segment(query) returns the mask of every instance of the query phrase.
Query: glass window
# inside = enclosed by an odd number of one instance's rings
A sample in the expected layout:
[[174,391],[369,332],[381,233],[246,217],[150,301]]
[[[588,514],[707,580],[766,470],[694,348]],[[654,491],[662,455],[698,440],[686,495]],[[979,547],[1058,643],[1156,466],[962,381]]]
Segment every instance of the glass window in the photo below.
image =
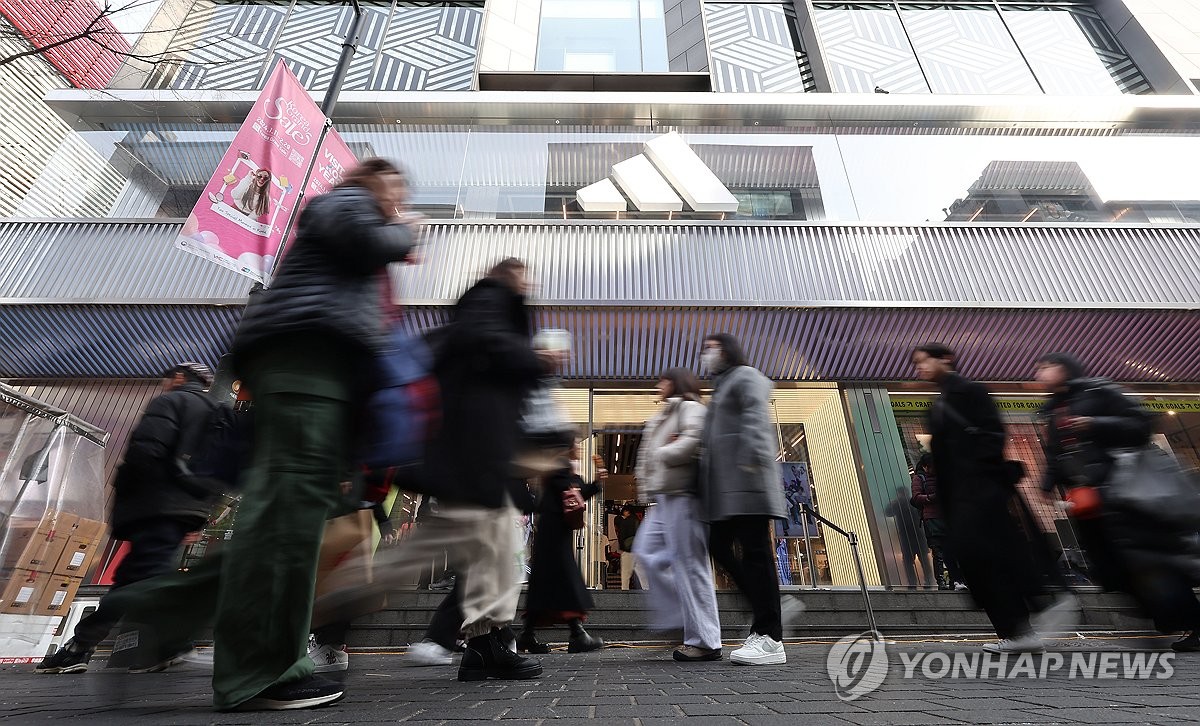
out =
[[893,7],[843,3],[814,5],[814,18],[818,32],[823,42],[833,90],[838,92],[870,93],[878,88],[891,93],[928,93],[929,89],[900,19]]
[[[1200,166],[1200,136],[1114,133],[1110,135],[971,133],[921,133],[886,127],[846,133],[796,133],[788,129],[675,128],[676,133],[738,203],[724,212],[640,212],[612,178],[612,166],[642,154],[658,133],[635,127],[548,127],[347,125],[337,129],[358,155],[400,159],[412,177],[413,203],[431,217],[486,219],[597,218],[798,220],[884,224],[919,224],[929,222],[1162,224],[1200,223],[1200,178],[1190,171]],[[110,132],[127,132],[119,148],[168,189],[161,215],[185,217],[234,136],[236,125],[115,125]],[[579,203],[579,190],[606,180],[613,182],[621,211],[585,211]]]
[[543,0],[536,66],[536,70],[589,73],[665,72],[669,70],[667,52],[665,19],[661,0]]
[[905,6],[901,7],[901,16],[931,89],[935,93],[982,94],[1037,94],[1042,90],[1026,64],[994,7],[925,5]]
[[734,3],[704,3],[704,9],[715,90],[719,92],[798,92],[815,91],[810,63],[800,41],[795,12],[790,4]]
[[1097,12],[1086,5],[1066,3],[1027,3],[861,2],[853,3],[815,3],[813,17],[823,45],[833,91],[865,93],[878,90],[893,93],[1034,94],[1102,95],[1152,92],[1149,85]]
[[1126,93],[1147,93],[1152,90],[1144,77],[1121,47],[1112,32],[1095,11],[1088,7],[1048,5],[1001,6],[1002,17],[1046,92],[1051,94],[1098,95]]

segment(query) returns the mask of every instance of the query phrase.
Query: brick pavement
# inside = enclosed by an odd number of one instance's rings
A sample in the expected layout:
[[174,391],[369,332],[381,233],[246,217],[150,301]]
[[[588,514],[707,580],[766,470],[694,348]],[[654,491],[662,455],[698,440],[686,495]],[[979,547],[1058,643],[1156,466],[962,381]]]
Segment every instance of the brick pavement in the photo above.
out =
[[[826,674],[827,641],[787,645],[789,661],[785,666],[749,668],[728,663],[676,664],[665,646],[613,647],[594,654],[572,655],[560,650],[542,658],[547,673],[540,681],[458,683],[452,667],[405,669],[398,654],[355,654],[347,681],[350,695],[338,705],[318,710],[275,713],[219,714],[210,711],[207,673],[181,671],[137,676],[100,670],[77,676],[33,675],[31,666],[0,667],[0,719],[20,724],[79,717],[85,724],[302,724],[453,723],[493,720],[506,724],[616,724],[646,726],[670,723],[841,726],[958,724],[1162,724],[1200,721],[1200,653],[1175,657],[1173,677],[1165,680],[1071,680],[1063,672],[1044,680],[904,680],[899,653],[976,652],[978,642],[889,644],[889,677],[880,689],[853,702],[840,702]],[[1166,646],[1169,640],[1078,640],[1055,642],[1055,650],[1064,653]]]

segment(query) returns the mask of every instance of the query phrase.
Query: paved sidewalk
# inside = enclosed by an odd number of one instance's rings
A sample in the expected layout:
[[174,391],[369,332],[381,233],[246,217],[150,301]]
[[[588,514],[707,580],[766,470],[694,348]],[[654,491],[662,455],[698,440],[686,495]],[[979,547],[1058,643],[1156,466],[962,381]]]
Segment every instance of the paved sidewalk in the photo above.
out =
[[[1065,670],[1045,680],[904,680],[901,654],[978,652],[979,643],[930,641],[889,645],[889,676],[877,691],[852,702],[840,702],[825,671],[830,642],[789,645],[787,665],[750,668],[729,663],[677,664],[670,660],[669,649],[659,646],[609,648],[594,654],[572,655],[560,650],[542,658],[547,674],[537,681],[458,683],[454,667],[404,668],[399,654],[355,654],[347,677],[348,697],[337,705],[319,710],[270,713],[220,714],[211,711],[207,673],[181,671],[137,676],[99,669],[85,675],[53,676],[32,674],[32,666],[0,667],[0,719],[21,724],[77,717],[85,724],[301,724],[454,723],[493,720],[506,724],[570,723],[651,725],[687,722],[698,724],[804,724],[814,726],[954,724],[1164,724],[1200,721],[1200,654],[1181,654],[1173,659],[1174,675],[1166,680],[1081,680],[1068,678]],[[1056,641],[1053,648],[1070,658],[1072,654],[1168,645],[1169,639],[1143,641],[1116,638],[1109,640]]]

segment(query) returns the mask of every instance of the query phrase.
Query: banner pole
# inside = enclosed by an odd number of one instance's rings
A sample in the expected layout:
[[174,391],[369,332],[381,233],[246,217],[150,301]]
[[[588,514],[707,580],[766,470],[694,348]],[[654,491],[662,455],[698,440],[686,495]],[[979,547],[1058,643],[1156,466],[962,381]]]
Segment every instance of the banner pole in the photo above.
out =
[[264,278],[264,287],[268,287],[276,267],[282,254],[294,225],[300,212],[310,178],[316,165],[323,142],[333,124],[332,120],[327,116],[317,139],[314,152],[306,170],[299,184],[296,202],[290,213],[269,271],[265,271]]
[[264,272],[264,287],[269,287],[269,282],[278,263],[300,210],[311,175],[315,167],[322,144],[333,124],[332,114],[350,66],[358,46],[364,12],[358,0],[351,0],[354,16],[343,45],[341,54],[321,107],[325,120],[317,141],[314,154],[300,183],[296,203],[290,214],[272,264],[272,269]]

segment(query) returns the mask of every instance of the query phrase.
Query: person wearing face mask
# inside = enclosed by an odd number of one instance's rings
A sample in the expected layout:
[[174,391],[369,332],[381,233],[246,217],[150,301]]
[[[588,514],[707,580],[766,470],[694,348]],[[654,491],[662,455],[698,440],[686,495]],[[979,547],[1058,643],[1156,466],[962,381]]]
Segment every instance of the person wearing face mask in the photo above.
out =
[[1078,611],[1078,601],[1066,591],[1061,578],[1038,538],[1042,536],[1030,516],[1022,515],[1025,525],[1012,512],[1027,513],[1027,508],[1016,489],[1019,477],[1003,456],[1007,437],[997,406],[984,386],[957,373],[955,353],[942,343],[929,343],[916,348],[909,357],[920,379],[936,384],[940,392],[930,412],[928,423],[934,468],[938,476],[938,495],[948,531],[948,540],[973,599],[987,614],[1000,640],[984,646],[984,651],[998,653],[1031,653],[1045,650],[1041,634],[1064,630]]
[[1104,491],[1119,484],[1112,480],[1118,450],[1147,446],[1153,430],[1153,415],[1109,380],[1088,377],[1082,364],[1072,354],[1052,353],[1042,356],[1036,364],[1036,378],[1052,395],[1039,413],[1045,427],[1044,446],[1048,464],[1042,490],[1063,495],[1078,538],[1087,555],[1090,574],[1104,589],[1129,593],[1160,632],[1191,631],[1172,646],[1176,651],[1200,652],[1200,604],[1193,590],[1198,555],[1194,533],[1182,533],[1104,506]]
[[721,660],[722,654],[721,631],[707,544],[708,528],[700,518],[697,483],[698,454],[705,413],[695,376],[688,369],[676,368],[663,372],[657,386],[662,407],[646,424],[637,460],[637,484],[641,498],[653,501],[634,545],[634,552],[646,577],[655,631],[683,629],[683,644],[673,651],[673,660],[685,662]]
[[769,665],[787,662],[783,646],[781,602],[772,541],[772,519],[787,519],[787,510],[777,462],[778,446],[770,411],[772,382],[749,364],[737,340],[728,334],[713,334],[704,339],[703,364],[713,376],[714,389],[703,429],[700,468],[700,510],[702,519],[710,524],[709,550],[713,559],[724,569],[750,601],[754,614],[751,632],[743,645],[730,654],[730,661],[744,665]]

